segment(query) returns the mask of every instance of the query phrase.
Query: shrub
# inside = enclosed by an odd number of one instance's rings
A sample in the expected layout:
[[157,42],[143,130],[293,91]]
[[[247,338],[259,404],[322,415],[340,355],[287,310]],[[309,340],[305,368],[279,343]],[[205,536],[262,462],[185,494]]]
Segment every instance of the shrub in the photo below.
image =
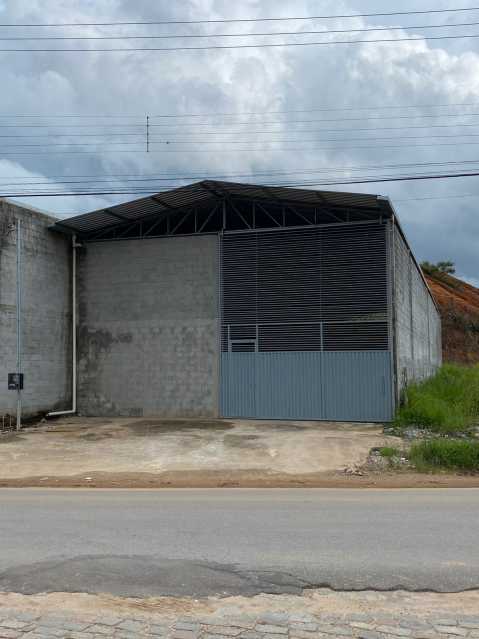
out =
[[442,439],[436,439],[413,444],[411,448],[409,458],[418,470],[426,471],[437,469],[469,471],[479,471],[479,442],[473,441]]
[[470,367],[448,364],[442,367],[434,377],[417,384],[412,384],[406,389],[404,405],[398,410],[395,422],[396,426],[407,426],[412,425],[422,428],[427,428],[435,432],[448,433],[466,431],[479,422],[479,366]]

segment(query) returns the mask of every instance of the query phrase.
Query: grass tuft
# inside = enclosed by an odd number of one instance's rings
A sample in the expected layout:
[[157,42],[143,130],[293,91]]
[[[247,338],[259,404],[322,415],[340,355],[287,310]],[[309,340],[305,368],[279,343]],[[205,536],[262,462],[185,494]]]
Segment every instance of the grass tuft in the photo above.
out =
[[384,447],[379,450],[379,453],[382,457],[390,459],[396,457],[400,457],[401,453],[398,448],[390,447]]
[[413,444],[410,451],[409,457],[412,464],[420,471],[443,470],[467,471],[470,472],[479,471],[479,442],[475,441],[454,440],[444,439],[436,439]]
[[417,384],[410,385],[405,392],[405,401],[403,406],[399,408],[395,421],[395,426],[415,426],[443,434],[467,431],[479,423],[479,366],[467,367],[451,364],[447,364],[442,367],[434,377]]

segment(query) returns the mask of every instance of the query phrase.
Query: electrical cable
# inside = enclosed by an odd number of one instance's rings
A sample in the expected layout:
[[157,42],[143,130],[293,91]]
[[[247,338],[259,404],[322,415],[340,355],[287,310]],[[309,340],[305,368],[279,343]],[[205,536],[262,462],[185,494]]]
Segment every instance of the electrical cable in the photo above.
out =
[[305,42],[270,43],[254,44],[232,45],[187,46],[178,47],[147,47],[85,48],[33,48],[28,49],[12,48],[0,48],[0,53],[26,53],[30,52],[57,53],[109,53],[128,52],[132,53],[139,52],[183,52],[192,51],[225,50],[301,47],[329,45],[347,45],[408,42],[450,40],[463,39],[474,39],[479,38],[479,34],[460,34],[456,35],[431,36],[425,35],[419,37],[403,38],[396,38],[361,40],[340,40]]
[[334,29],[299,31],[259,32],[220,34],[183,34],[139,35],[95,36],[0,36],[0,41],[86,41],[109,40],[147,40],[170,39],[190,39],[223,38],[259,37],[282,36],[322,35],[335,34],[359,33],[389,31],[421,29],[432,29],[475,26],[479,25],[479,21],[467,22],[426,25],[407,25],[375,27],[356,29]]
[[364,13],[303,16],[295,16],[252,18],[232,18],[192,20],[132,21],[88,22],[40,23],[0,23],[0,27],[66,27],[89,26],[131,26],[148,25],[209,24],[240,23],[284,21],[294,21],[347,18],[362,18],[413,15],[421,15],[466,12],[476,11],[479,10],[479,6],[475,7],[452,8],[440,9],[414,10],[384,12]]

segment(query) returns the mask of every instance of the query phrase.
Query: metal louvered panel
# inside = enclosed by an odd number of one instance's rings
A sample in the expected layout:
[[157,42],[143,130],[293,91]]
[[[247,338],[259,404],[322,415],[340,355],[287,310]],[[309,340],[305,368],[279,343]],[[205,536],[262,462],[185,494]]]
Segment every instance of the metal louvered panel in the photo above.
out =
[[343,320],[348,319],[362,321],[377,319],[387,320],[387,253],[385,228],[382,224],[371,226],[347,226],[340,228],[333,228],[325,232],[321,232],[321,249],[320,282],[322,309],[322,320]]
[[225,234],[223,238],[222,281],[222,351],[231,351],[231,341],[254,338],[259,351],[343,351],[388,350],[388,307],[387,250],[385,226],[379,223],[365,225],[355,224],[330,227],[316,227],[288,230]]
[[323,350],[328,351],[351,351],[388,350],[388,322],[359,322],[353,323],[347,322],[339,323],[335,323],[324,323],[323,332]]
[[314,321],[321,318],[321,294],[318,277],[321,258],[321,235],[318,228],[278,233],[263,233],[257,234],[258,253],[257,286],[258,301],[257,306],[257,319],[258,323]]
[[271,352],[278,351],[321,351],[323,337],[322,333],[323,327],[321,323],[315,323],[313,324],[287,324],[259,325],[258,332],[258,338],[259,350]]
[[256,284],[257,268],[257,244],[256,234],[239,234],[224,237],[222,251],[222,265],[223,287],[222,293],[223,309],[223,323],[228,324],[246,324],[250,321],[254,326],[257,322],[257,312],[256,308],[257,298]]

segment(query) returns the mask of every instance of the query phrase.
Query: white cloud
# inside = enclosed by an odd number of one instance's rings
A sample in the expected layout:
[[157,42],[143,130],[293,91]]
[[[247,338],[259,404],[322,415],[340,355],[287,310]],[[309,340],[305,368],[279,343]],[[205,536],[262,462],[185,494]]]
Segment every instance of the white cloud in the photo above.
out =
[[[101,127],[121,123],[117,130],[144,133],[145,114],[251,112],[416,104],[479,103],[479,58],[476,39],[464,41],[406,42],[398,44],[375,44],[171,53],[0,54],[2,77],[2,100],[0,114],[21,113],[137,116],[119,119],[105,117],[94,122]],[[453,134],[455,129],[383,130],[388,126],[399,126],[407,122],[368,119],[326,123],[313,121],[367,116],[365,111],[318,112],[248,117],[257,133],[248,135],[251,141],[262,139],[261,131],[275,131],[278,138],[314,140],[315,150],[299,150],[301,143],[284,144],[285,150],[277,151],[277,145],[265,144],[260,152],[241,152],[251,145],[245,132],[229,139],[240,144],[209,145],[205,128],[166,130],[160,127],[152,129],[152,138],[164,144],[153,147],[167,153],[115,153],[114,137],[102,144],[101,153],[15,156],[15,163],[25,175],[63,176],[94,175],[175,173],[179,176],[315,169],[479,159],[479,145],[467,144],[479,130],[471,126],[458,145],[455,138],[431,138],[426,136]],[[420,259],[452,259],[467,278],[477,277],[477,240],[479,225],[475,199],[450,199],[450,195],[479,192],[475,177],[441,182],[353,185],[349,190],[380,192],[396,200],[433,196],[439,199],[401,202],[397,206],[405,230]],[[187,0],[181,3],[115,0],[105,2],[60,0],[7,0],[0,8],[2,22],[84,21],[141,19],[245,17],[265,15],[305,15],[318,13],[317,2],[303,0],[272,3],[256,0],[233,3],[228,0]],[[321,27],[320,23],[269,23],[175,27],[175,33],[259,31]],[[131,197],[121,197],[31,199],[33,204],[66,215]],[[41,30],[41,34],[124,34],[167,33],[165,26]],[[366,9],[363,1],[322,2],[321,13],[352,13]],[[367,20],[331,20],[326,26],[337,29],[383,26],[386,19]],[[424,136],[410,145],[436,143],[444,146],[397,149],[383,147],[404,144],[404,136]],[[370,112],[371,117],[384,117],[390,114],[432,114],[434,109]],[[364,138],[364,143],[354,141],[340,149],[331,149],[330,138]],[[188,140],[180,153],[172,153],[174,146],[165,144],[175,136]],[[406,35],[396,30],[370,33],[370,39]],[[206,118],[189,121],[212,123],[235,122],[233,118]],[[13,175],[11,162],[0,162],[0,176]],[[367,11],[384,10],[384,2],[369,2]],[[60,192],[70,188],[57,178],[50,180]],[[439,17],[422,17],[414,23],[439,22]],[[319,129],[352,129],[345,133],[313,131]],[[290,176],[293,180],[321,178],[317,175]],[[389,137],[397,141],[368,141],[368,137]],[[368,127],[379,129],[369,135],[355,130]],[[119,43],[97,41],[95,47],[109,47]],[[369,173],[344,170],[344,177]],[[0,140],[0,157],[5,154],[6,140]],[[65,140],[77,145],[88,139],[72,138]],[[235,131],[248,131],[248,127],[234,125]],[[98,190],[108,190],[108,184],[98,183]],[[63,140],[45,139],[45,145]],[[142,135],[128,139],[144,142]],[[346,39],[343,33],[335,35],[336,40]],[[118,185],[126,189],[131,183],[125,182]],[[199,140],[192,152],[192,139]],[[449,4],[441,0],[436,7]],[[326,39],[323,34],[311,39]],[[161,41],[168,47],[173,41]]]

